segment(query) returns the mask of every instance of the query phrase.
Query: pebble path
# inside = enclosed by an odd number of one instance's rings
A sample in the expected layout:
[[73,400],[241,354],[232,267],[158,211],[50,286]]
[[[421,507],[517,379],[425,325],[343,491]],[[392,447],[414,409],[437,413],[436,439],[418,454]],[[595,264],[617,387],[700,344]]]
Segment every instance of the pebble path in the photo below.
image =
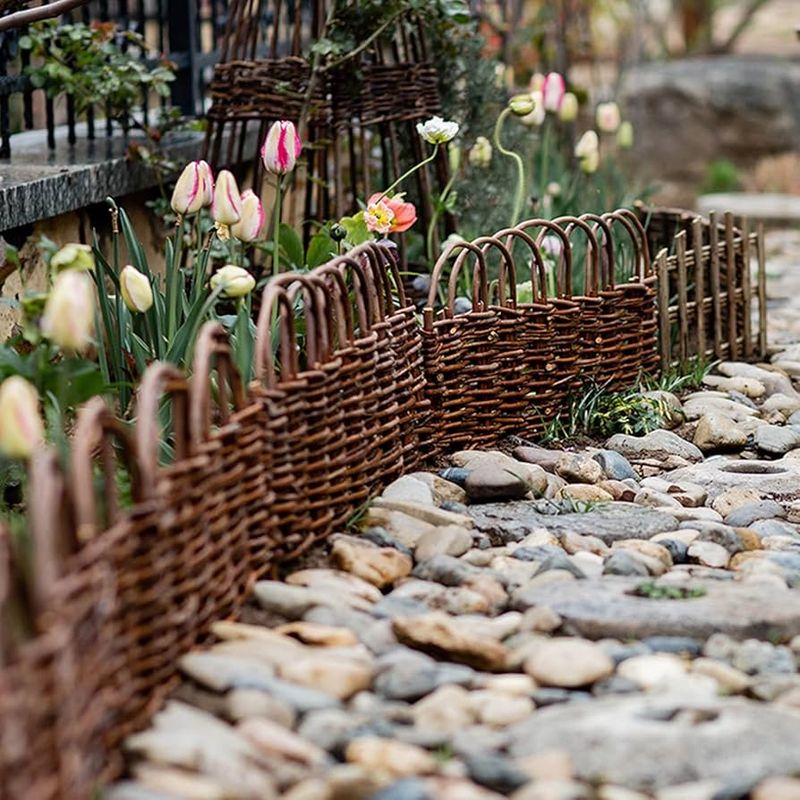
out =
[[[372,502],[357,530],[333,536],[323,555],[279,581],[260,581],[242,622],[219,621],[213,629],[217,642],[180,660],[185,682],[148,729],[126,740],[130,777],[105,791],[108,800],[484,800],[509,796],[515,800],[798,800],[800,794],[800,724],[800,345],[787,345],[766,364],[722,363],[701,390],[669,401],[677,428],[636,436],[615,435],[601,447],[568,451],[520,446],[513,453],[473,451],[455,453],[447,470],[404,475]],[[800,235],[787,232],[771,256],[772,341],[800,339],[800,295],[788,265],[800,255]]]

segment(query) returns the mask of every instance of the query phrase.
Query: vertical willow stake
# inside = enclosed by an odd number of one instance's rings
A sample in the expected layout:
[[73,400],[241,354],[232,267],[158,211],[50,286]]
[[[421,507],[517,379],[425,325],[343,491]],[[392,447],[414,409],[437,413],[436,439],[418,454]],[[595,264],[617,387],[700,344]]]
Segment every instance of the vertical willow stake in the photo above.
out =
[[494,131],[493,140],[498,151],[502,154],[512,159],[515,163],[517,171],[517,185],[513,210],[510,227],[514,227],[520,220],[524,206],[525,192],[525,175],[524,164],[521,157],[513,151],[507,149],[503,146],[500,138],[503,124],[508,116],[513,113],[518,114],[509,106],[501,112],[497,120]]

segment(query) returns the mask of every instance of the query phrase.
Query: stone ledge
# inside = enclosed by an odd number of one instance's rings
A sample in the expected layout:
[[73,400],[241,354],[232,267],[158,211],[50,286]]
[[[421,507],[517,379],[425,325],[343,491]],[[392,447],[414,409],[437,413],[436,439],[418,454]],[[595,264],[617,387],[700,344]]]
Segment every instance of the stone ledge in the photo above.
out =
[[[144,143],[144,137],[135,135],[106,137],[102,135],[90,141],[79,125],[77,144],[68,145],[66,127],[57,129],[56,150],[47,150],[46,131],[33,131],[16,135],[13,140],[12,157],[0,163],[0,232],[73,211],[104,200],[109,196],[120,197],[156,186],[154,171],[141,163],[129,161],[125,155],[130,144]],[[192,131],[169,134],[162,143],[163,150],[176,161],[190,161],[201,156],[205,133]]]

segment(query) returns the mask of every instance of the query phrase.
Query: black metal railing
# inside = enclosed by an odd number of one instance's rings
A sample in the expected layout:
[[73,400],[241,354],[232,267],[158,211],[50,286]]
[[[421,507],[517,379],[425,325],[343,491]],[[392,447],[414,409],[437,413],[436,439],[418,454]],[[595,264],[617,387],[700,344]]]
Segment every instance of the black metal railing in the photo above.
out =
[[[207,85],[219,54],[219,48],[226,21],[228,0],[93,0],[62,16],[63,21],[106,22],[113,21],[121,31],[133,31],[143,36],[149,48],[148,59],[155,63],[163,56],[176,65],[176,78],[172,86],[171,103],[187,115],[197,116],[203,113]],[[96,138],[98,126],[102,125],[106,136],[114,135],[116,125],[103,108],[90,107],[79,121],[72,95],[46,97],[44,90],[34,88],[25,74],[30,62],[30,52],[19,48],[19,39],[26,32],[24,27],[0,33],[0,159],[11,157],[12,133],[24,130],[46,129],[49,149],[56,147],[56,126],[65,123],[69,143],[77,142],[79,122],[86,122],[85,134],[90,139]],[[142,119],[147,125],[150,115],[165,101],[150,95],[142,97]]]

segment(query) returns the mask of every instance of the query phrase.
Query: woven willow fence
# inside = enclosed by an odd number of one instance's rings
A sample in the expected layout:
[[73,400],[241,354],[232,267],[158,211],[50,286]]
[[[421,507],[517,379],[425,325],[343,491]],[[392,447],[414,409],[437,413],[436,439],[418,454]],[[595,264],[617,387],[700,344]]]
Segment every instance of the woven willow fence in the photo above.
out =
[[[100,398],[80,409],[68,471],[61,470],[52,451],[38,453],[30,467],[32,569],[24,572],[8,535],[0,536],[0,785],[3,799],[73,800],[91,797],[93,787],[120,774],[122,738],[145,725],[178,681],[178,657],[208,637],[212,620],[237,616],[254,580],[341,528],[362,503],[393,479],[452,448],[487,445],[506,433],[535,434],[587,378],[612,386],[630,385],[640,373],[658,370],[656,294],[670,295],[657,285],[650,252],[662,274],[676,258],[679,294],[689,291],[680,229],[675,256],[660,249],[676,231],[642,226],[651,212],[642,209],[551,221],[530,220],[513,229],[452,246],[435,265],[429,298],[420,316],[405,296],[392,250],[379,244],[364,245],[305,275],[283,275],[266,286],[257,327],[256,380],[243,390],[222,328],[209,322],[197,342],[191,379],[170,365],[156,363],[147,370],[138,394],[137,421],[132,430],[118,421]],[[746,233],[727,230],[723,249],[694,248],[700,265],[717,266],[728,298],[735,297],[737,326],[745,324],[749,295],[744,286],[729,287],[727,275],[747,271]],[[460,274],[469,273],[474,307],[466,314],[453,313]],[[125,509],[116,492],[120,466],[130,475],[131,499]],[[545,236],[561,242],[558,264],[547,263],[542,247]],[[175,448],[172,463],[159,465],[160,444],[166,437]],[[171,405],[171,430],[162,432],[157,419],[164,401]],[[529,280],[531,297],[519,302],[517,287]],[[708,299],[712,315],[723,305],[719,294]],[[685,308],[679,330],[691,328]],[[711,316],[713,330],[725,319]]]

